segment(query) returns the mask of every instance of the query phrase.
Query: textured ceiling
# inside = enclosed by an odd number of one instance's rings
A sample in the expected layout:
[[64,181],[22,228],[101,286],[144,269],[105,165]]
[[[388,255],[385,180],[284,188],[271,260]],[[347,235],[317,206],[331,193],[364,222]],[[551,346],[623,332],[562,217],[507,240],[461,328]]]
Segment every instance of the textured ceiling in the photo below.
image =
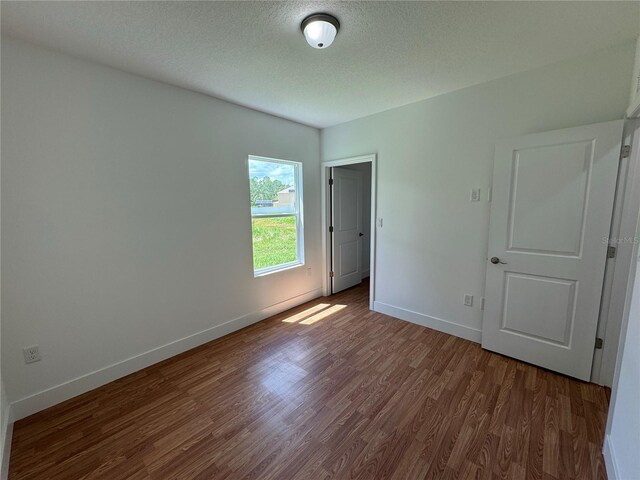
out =
[[[20,39],[233,102],[321,128],[363,116],[631,40],[639,32],[640,2],[246,2],[2,2],[2,33]],[[298,27],[305,15],[321,10],[338,16],[342,26],[334,44],[327,50],[314,50],[307,45]]]

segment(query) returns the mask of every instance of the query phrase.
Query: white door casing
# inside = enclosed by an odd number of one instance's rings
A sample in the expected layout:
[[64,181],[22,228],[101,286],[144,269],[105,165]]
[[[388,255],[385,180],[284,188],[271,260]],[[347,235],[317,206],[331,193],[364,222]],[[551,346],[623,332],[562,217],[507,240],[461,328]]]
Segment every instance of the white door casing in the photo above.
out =
[[[494,169],[482,342],[484,348],[587,381],[590,376],[615,190],[622,135],[623,121],[610,122],[507,139],[496,144]],[[493,264],[491,258],[498,259],[501,263]]]
[[334,272],[332,280],[332,294],[361,283],[362,277],[361,253],[362,245],[362,185],[363,179],[362,172],[337,167],[332,169],[333,186],[331,190],[332,200],[332,219],[331,223],[333,227],[332,244],[332,271]]

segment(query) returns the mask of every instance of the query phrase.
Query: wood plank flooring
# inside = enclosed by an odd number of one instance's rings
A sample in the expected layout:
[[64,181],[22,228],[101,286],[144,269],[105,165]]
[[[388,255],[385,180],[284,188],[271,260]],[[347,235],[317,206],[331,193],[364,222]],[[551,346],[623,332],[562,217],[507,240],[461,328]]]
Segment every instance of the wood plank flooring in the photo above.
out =
[[424,479],[606,479],[601,449],[608,402],[606,390],[482,350],[477,344],[367,310],[367,284],[328,298],[319,299],[158,364],[15,423],[10,466],[10,479]]

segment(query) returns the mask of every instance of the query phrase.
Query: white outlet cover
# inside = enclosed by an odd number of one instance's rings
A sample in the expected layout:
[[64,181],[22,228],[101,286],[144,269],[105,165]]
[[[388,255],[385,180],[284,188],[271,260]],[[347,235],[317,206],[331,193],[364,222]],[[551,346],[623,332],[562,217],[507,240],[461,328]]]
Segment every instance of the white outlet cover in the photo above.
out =
[[464,305],[467,306],[472,306],[473,304],[473,295],[467,294],[465,294],[464,297]]
[[475,188],[471,190],[470,199],[471,202],[476,202],[480,201],[481,191],[481,189],[479,188]]
[[24,360],[26,364],[37,362],[41,360],[41,356],[39,350],[39,348],[36,344],[35,346],[27,347],[23,349]]

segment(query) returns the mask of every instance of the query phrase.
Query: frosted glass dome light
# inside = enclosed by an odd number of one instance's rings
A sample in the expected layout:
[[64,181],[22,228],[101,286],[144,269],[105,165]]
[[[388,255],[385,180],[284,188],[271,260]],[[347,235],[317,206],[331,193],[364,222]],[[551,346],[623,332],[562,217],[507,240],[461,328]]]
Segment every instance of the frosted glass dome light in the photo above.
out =
[[322,13],[311,15],[305,18],[301,25],[301,29],[309,45],[314,48],[319,49],[323,49],[329,47],[333,42],[340,27],[338,20],[333,16]]

